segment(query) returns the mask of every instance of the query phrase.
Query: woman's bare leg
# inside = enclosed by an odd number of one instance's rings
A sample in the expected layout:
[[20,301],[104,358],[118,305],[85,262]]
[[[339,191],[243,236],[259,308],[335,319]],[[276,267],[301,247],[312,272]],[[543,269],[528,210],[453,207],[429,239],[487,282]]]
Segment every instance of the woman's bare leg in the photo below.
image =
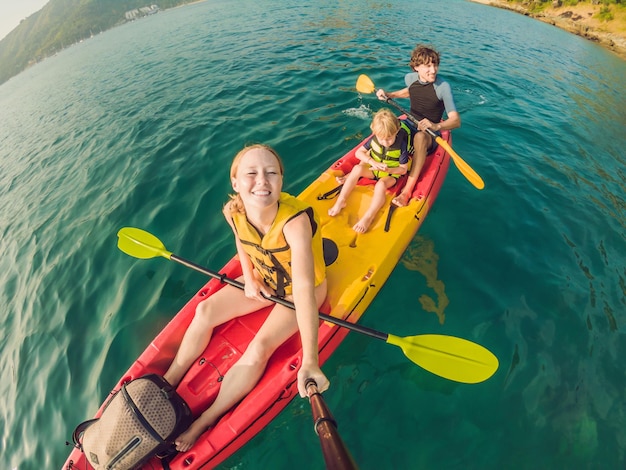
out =
[[416,133],[414,139],[414,156],[412,166],[405,186],[400,194],[391,201],[399,207],[405,207],[410,201],[411,196],[415,187],[426,159],[428,149],[432,142],[432,137],[425,132],[421,132]]
[[[250,392],[259,381],[273,352],[298,330],[296,315],[292,309],[277,304],[270,313],[242,356],[225,375],[215,401],[202,415],[195,420],[189,428],[176,439],[175,443],[178,452],[184,452],[190,449],[201,434]],[[326,283],[316,287],[316,295],[318,307],[322,304],[326,295]]]
[[263,302],[245,297],[244,292],[235,287],[227,285],[211,296],[198,304],[194,317],[184,335],[176,355],[164,377],[172,386],[177,386],[186,372],[205,349],[210,341],[214,328],[233,318],[255,311],[271,303],[271,301]]
[[214,424],[219,418],[249,393],[259,380],[263,373],[270,357],[277,348],[287,339],[298,330],[295,313],[289,308],[277,305],[272,311],[242,356],[225,375],[214,403],[182,434],[175,440],[177,448],[180,452],[188,451],[198,438],[209,426]]

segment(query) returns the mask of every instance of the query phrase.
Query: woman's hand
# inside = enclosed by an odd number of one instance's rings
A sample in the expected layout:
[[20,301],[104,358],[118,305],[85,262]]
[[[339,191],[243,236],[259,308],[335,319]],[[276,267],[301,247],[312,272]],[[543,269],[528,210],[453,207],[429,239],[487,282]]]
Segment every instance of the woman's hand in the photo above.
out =
[[244,286],[245,297],[262,301],[275,294],[275,292],[260,279],[255,276],[250,279],[245,279]]
[[308,396],[305,385],[308,379],[314,380],[317,386],[318,391],[321,393],[328,389],[330,384],[329,381],[321,370],[318,365],[314,364],[307,365],[303,363],[303,364],[298,372],[298,388],[300,396],[304,398]]

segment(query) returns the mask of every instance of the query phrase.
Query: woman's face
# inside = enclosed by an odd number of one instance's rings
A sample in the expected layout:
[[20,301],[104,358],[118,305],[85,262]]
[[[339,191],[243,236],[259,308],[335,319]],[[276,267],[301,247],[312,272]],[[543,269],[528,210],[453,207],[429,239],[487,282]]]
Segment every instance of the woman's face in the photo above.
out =
[[232,181],[233,189],[240,195],[247,211],[254,207],[261,209],[275,204],[279,199],[282,188],[283,180],[280,165],[276,157],[269,151],[263,148],[254,148],[243,154],[237,168],[236,174]]

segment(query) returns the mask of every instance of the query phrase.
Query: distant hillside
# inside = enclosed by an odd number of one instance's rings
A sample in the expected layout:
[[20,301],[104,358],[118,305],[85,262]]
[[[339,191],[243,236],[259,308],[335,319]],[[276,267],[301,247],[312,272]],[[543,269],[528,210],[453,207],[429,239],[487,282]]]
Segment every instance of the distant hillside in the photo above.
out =
[[195,0],[51,0],[44,8],[22,21],[19,26],[0,41],[0,84],[22,71],[28,66],[49,56],[74,43],[127,21],[125,17],[125,12],[156,4],[161,10],[190,2]]

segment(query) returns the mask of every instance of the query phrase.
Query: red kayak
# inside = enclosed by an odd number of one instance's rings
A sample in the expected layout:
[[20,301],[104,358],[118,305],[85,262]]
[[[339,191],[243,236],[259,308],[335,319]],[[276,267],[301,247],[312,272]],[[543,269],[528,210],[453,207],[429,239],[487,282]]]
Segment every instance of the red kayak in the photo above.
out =
[[[373,193],[371,186],[360,184],[349,197],[347,207],[336,218],[326,215],[333,202],[333,191],[337,186],[336,177],[347,173],[358,161],[354,155],[360,143],[312,182],[298,197],[313,206],[320,217],[323,237],[336,247],[336,257],[327,268],[328,296],[321,310],[325,314],[352,323],[356,323],[382,287],[427,215],[441,187],[449,168],[450,156],[441,146],[427,159],[409,205],[390,211],[392,198],[396,192],[395,186],[388,192],[386,204],[365,234],[356,234],[351,228],[369,204]],[[299,336],[295,335],[279,348],[272,357],[262,378],[250,394],[219,420],[216,425],[201,436],[190,451],[177,455],[168,465],[173,470],[211,469],[232,455],[258,433],[298,395],[296,376],[302,357]],[[208,407],[216,397],[223,376],[242,354],[268,314],[269,307],[229,322],[216,329],[210,343],[202,355],[189,370],[177,390],[196,416]],[[111,393],[115,393],[123,383],[150,373],[163,374],[172,360],[199,303],[226,285],[214,279],[203,286],[172,319],[121,378]],[[321,320],[319,332],[320,363],[324,364],[350,330]],[[82,470],[92,469],[82,452],[74,448],[62,468]],[[236,279],[241,273],[239,262],[234,258],[219,272]],[[145,470],[164,469],[161,461],[155,458],[144,466]],[[450,133],[446,131],[441,137],[450,143]],[[102,414],[103,405],[94,416]]]

